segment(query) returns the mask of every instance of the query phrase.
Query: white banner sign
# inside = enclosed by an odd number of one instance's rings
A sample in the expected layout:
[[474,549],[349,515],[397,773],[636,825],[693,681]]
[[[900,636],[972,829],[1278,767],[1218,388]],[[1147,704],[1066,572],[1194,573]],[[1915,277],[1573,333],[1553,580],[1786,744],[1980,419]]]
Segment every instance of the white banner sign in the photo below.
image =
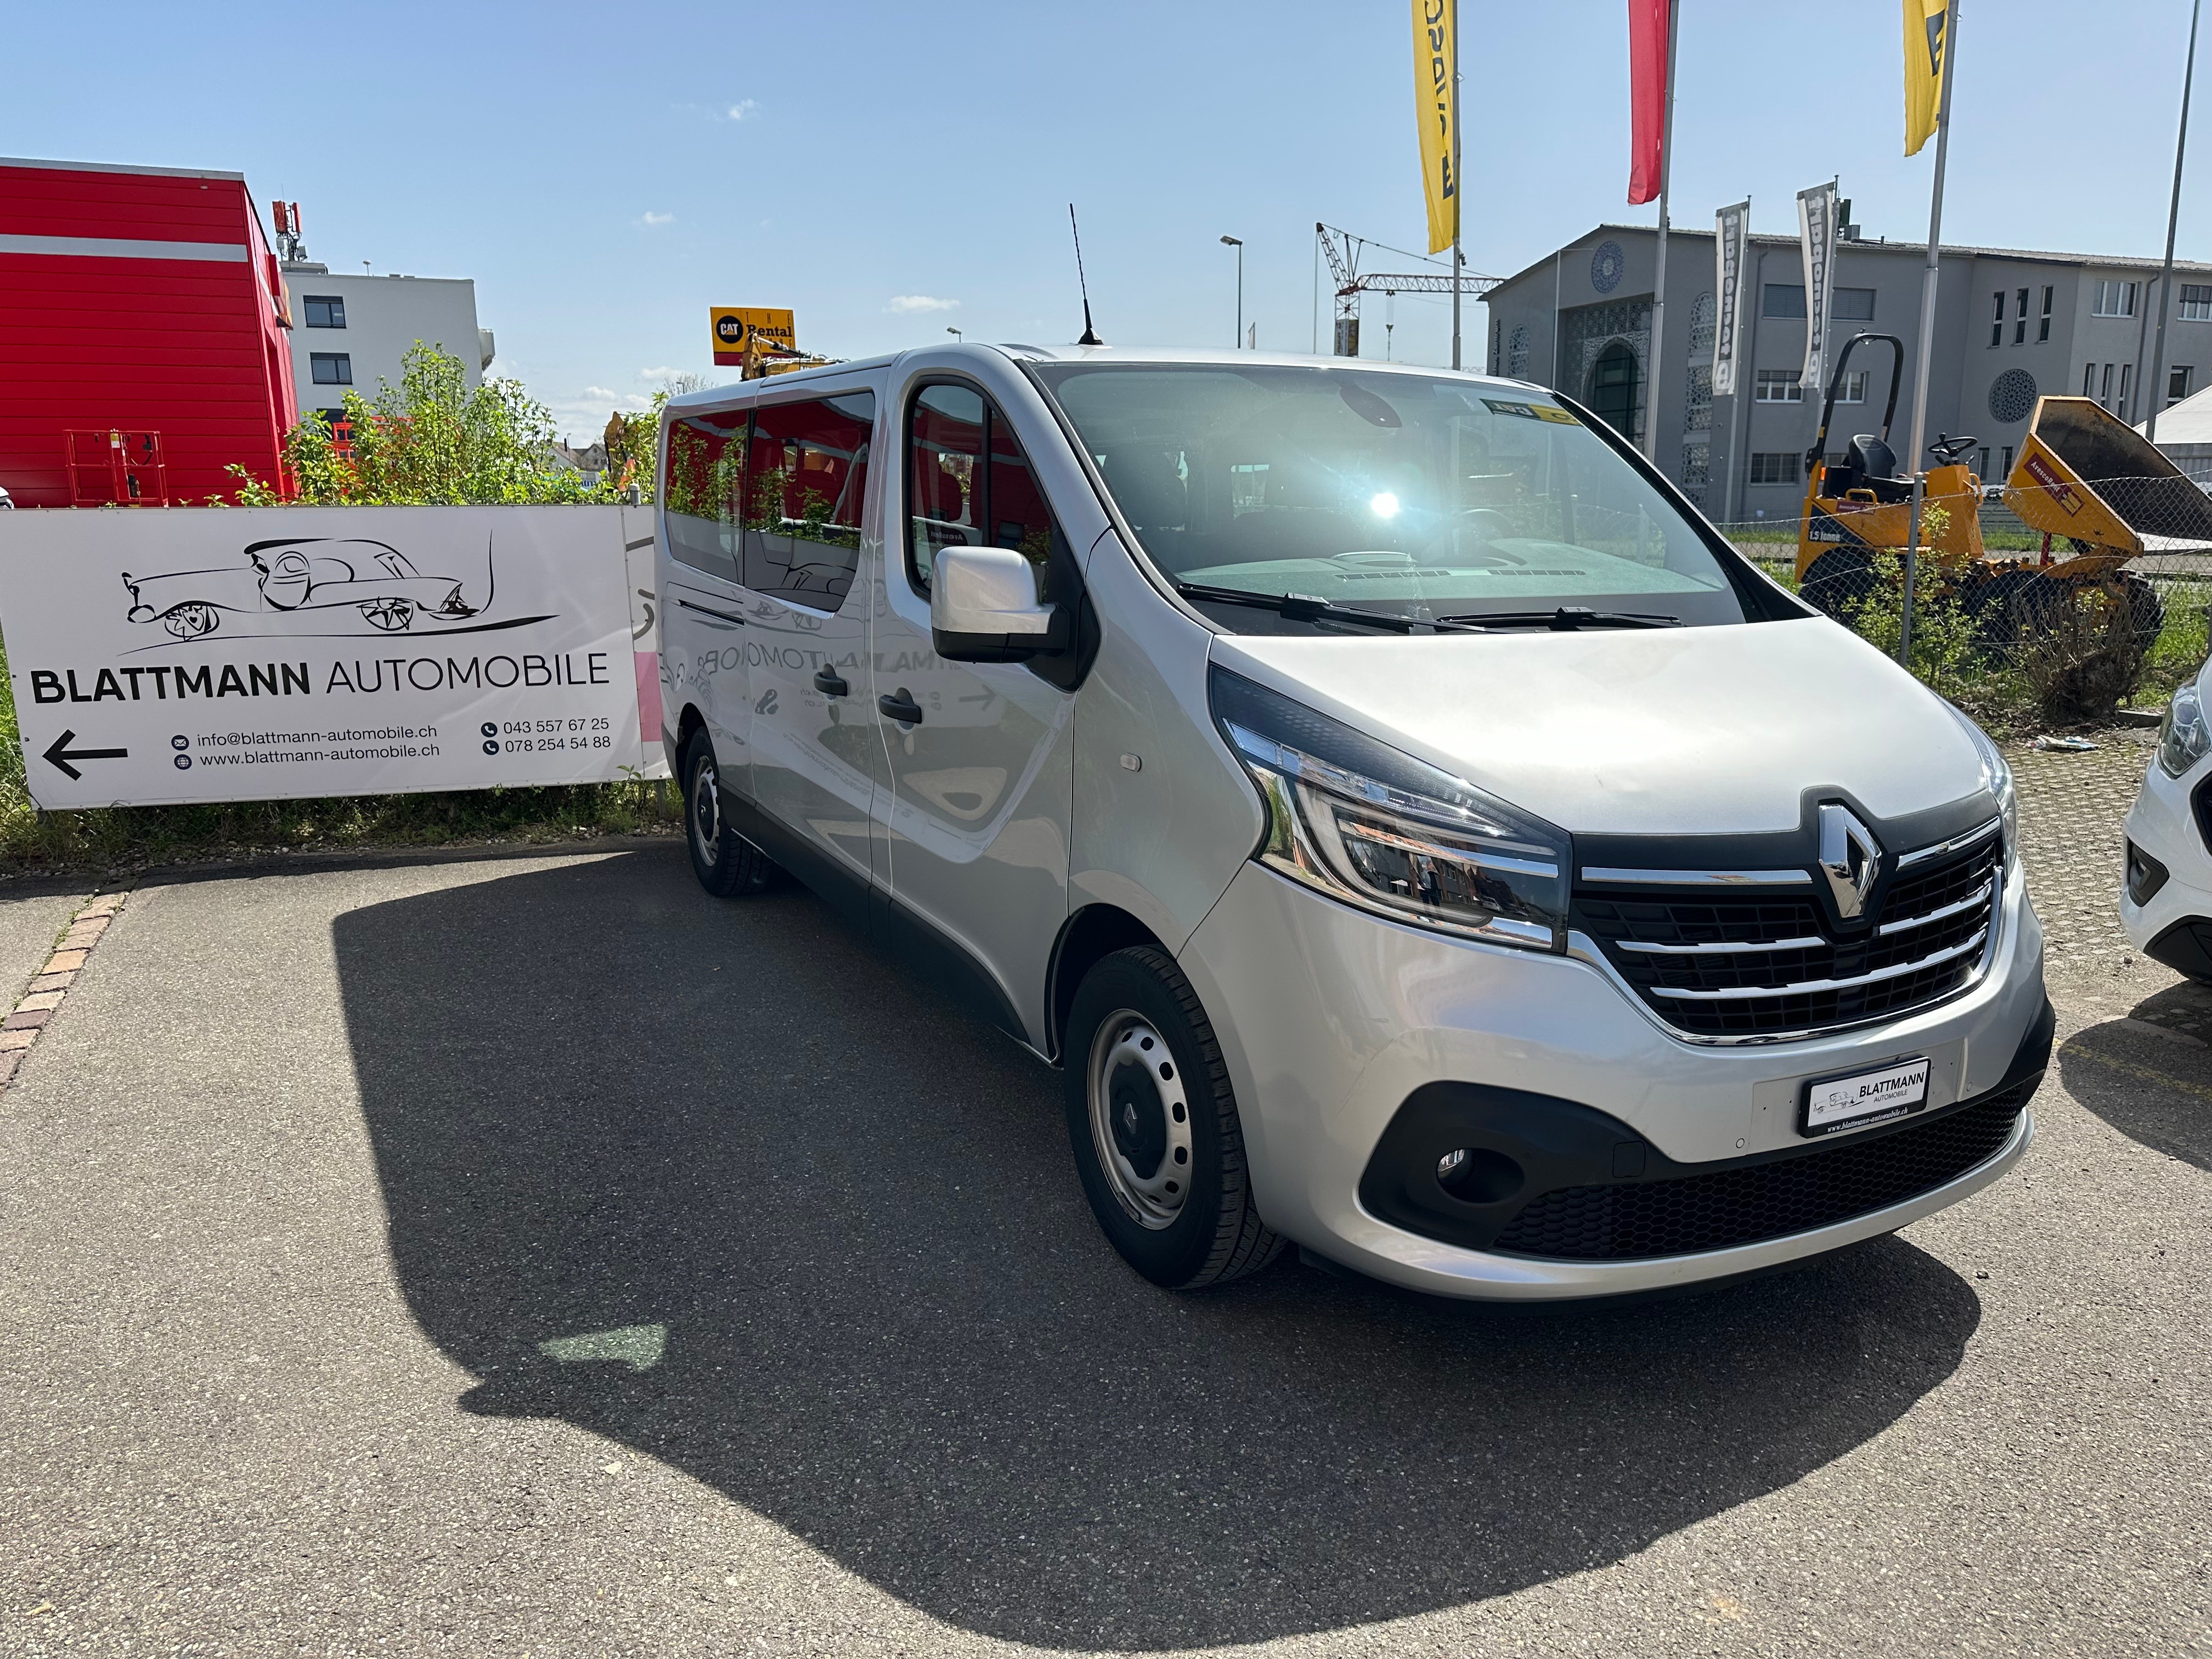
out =
[[635,613],[619,507],[438,507],[0,513],[0,618],[33,799],[44,809],[596,782],[633,775],[640,762],[638,653],[653,647],[652,617]]
[[1797,197],[1806,302],[1807,343],[1804,364],[1800,379],[1807,398],[1820,398],[1825,378],[1837,198],[1837,184],[1832,182],[1800,192]]
[[1747,289],[1745,264],[1750,202],[1719,209],[1716,219],[1716,328],[1712,370],[1712,390],[1715,396],[1733,396],[1737,389],[1738,357]]

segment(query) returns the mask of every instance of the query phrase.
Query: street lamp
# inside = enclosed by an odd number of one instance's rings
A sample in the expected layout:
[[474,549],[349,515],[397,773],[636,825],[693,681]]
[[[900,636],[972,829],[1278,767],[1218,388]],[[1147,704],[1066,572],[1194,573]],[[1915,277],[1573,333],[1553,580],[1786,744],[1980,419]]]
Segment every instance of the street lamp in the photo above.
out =
[[1243,244],[1240,239],[1224,234],[1219,238],[1222,244],[1237,248],[1237,320],[1236,333],[1232,342],[1233,346],[1242,349],[1243,339],[1242,289],[1242,269]]
[[958,340],[964,342],[964,336],[959,328],[948,326],[945,331],[953,336]]

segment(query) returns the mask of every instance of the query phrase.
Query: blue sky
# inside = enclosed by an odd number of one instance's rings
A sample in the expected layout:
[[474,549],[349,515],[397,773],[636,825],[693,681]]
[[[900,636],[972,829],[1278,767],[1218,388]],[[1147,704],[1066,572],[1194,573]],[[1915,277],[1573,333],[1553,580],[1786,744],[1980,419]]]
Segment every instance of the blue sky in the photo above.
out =
[[[1315,220],[1408,247],[1423,240],[1407,6],[1380,0],[1056,3],[434,5],[133,7],[105,15],[94,46],[80,9],[17,7],[11,15],[0,154],[242,170],[258,200],[299,199],[313,254],[333,266],[472,277],[501,360],[579,436],[678,369],[708,373],[708,305],[790,305],[805,346],[843,357],[941,340],[948,325],[979,338],[1061,342],[1080,331],[1065,204],[1079,204],[1097,327],[1109,343],[1229,343],[1235,262],[1220,234],[1246,240],[1246,313],[1265,348],[1305,349],[1311,337]],[[2161,249],[2188,0],[1972,0],[1962,21],[1946,240],[2124,254]],[[1823,6],[1683,0],[1674,183],[1675,222],[1709,225],[1714,206],[1752,196],[1756,228],[1794,232],[1794,192],[1837,173],[1869,234],[1924,235],[1932,149],[1903,159],[1896,0]],[[1469,266],[1506,275],[1602,220],[1651,222],[1655,210],[1626,207],[1626,43],[1622,0],[1462,1]],[[1446,305],[1400,297],[1391,351],[1406,361],[1448,360]],[[2212,155],[2197,154],[2183,207],[2180,252],[2203,258],[2212,239]],[[1364,328],[1368,355],[1382,355],[1384,302],[1370,300]]]

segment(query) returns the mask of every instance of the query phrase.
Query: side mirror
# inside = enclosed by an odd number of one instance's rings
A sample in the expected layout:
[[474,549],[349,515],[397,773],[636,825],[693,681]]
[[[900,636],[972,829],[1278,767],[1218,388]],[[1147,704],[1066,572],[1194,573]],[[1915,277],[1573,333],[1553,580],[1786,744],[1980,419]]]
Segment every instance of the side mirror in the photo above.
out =
[[996,547],[955,545],[939,549],[934,558],[930,608],[933,648],[947,660],[974,662],[1017,662],[1065,648],[1058,608],[1037,600],[1036,567],[1019,552]]

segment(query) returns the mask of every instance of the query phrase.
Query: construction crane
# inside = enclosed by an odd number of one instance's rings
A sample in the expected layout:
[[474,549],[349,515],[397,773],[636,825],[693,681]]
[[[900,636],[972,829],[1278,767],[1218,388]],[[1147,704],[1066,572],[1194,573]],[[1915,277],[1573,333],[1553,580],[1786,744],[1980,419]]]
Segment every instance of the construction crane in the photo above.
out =
[[[1361,274],[1358,268],[1362,252],[1370,246],[1395,252],[1405,252],[1316,222],[1316,239],[1331,271],[1335,301],[1332,353],[1339,356],[1358,357],[1361,301],[1364,292],[1451,294],[1455,278],[1448,272],[1400,272]],[[1462,270],[1457,279],[1460,293],[1478,296],[1499,285],[1503,279]]]

